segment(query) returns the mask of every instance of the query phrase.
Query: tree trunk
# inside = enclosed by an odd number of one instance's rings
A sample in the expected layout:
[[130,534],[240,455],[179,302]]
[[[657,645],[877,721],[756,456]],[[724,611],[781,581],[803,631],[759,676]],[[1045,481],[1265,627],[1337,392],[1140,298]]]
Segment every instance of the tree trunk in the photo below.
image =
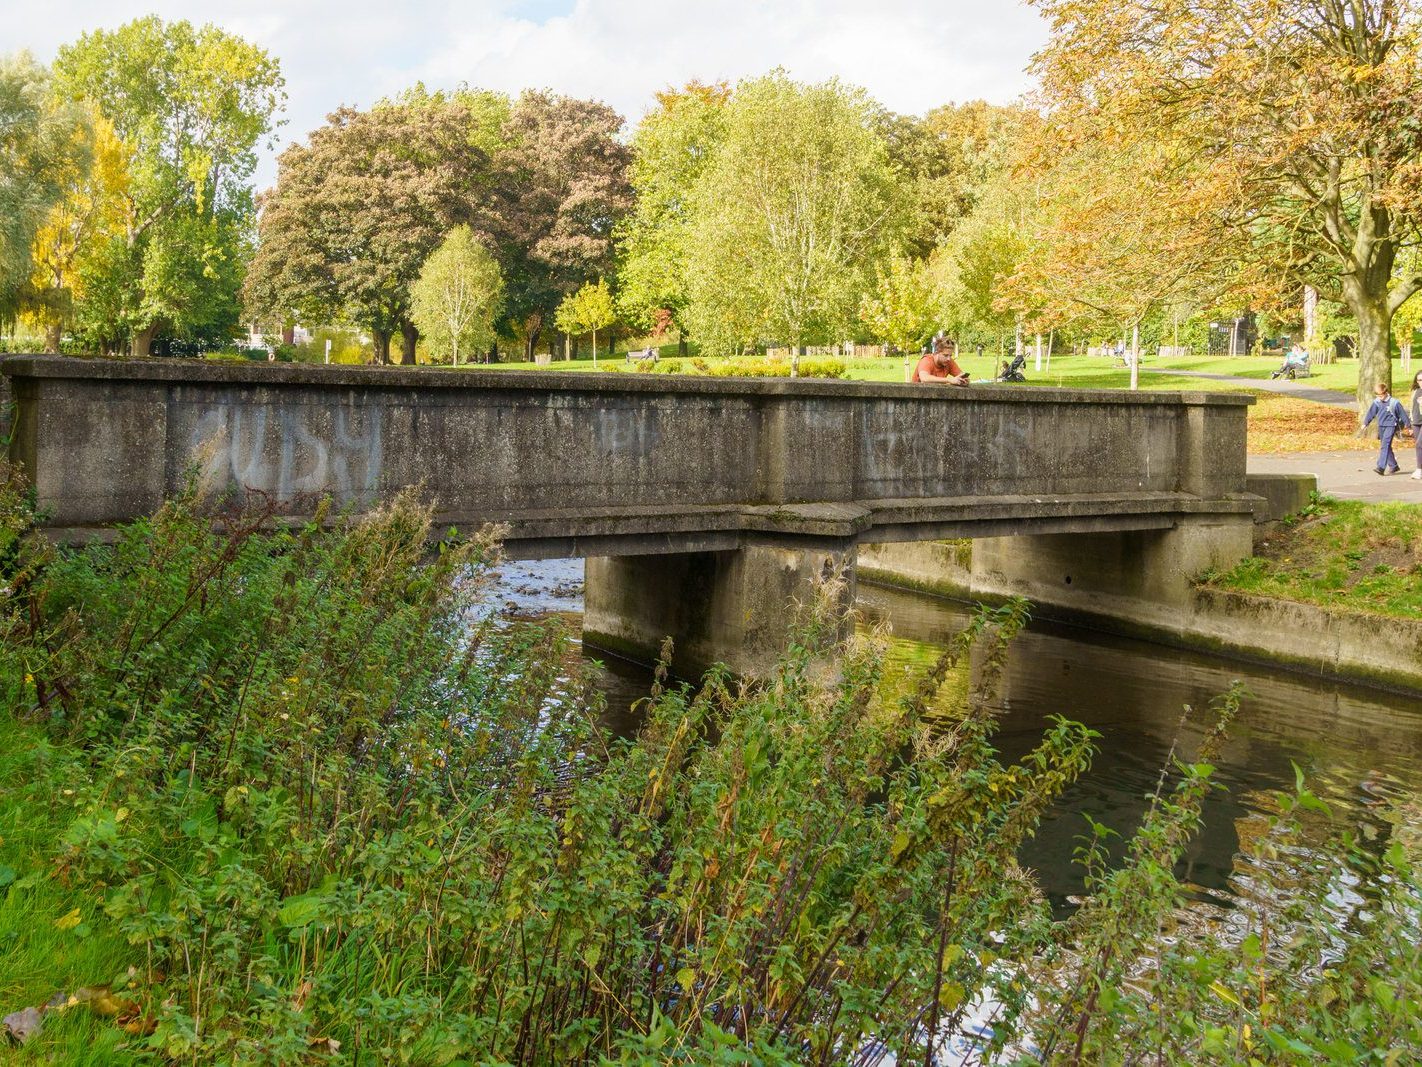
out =
[[49,354],[58,354],[60,350],[60,344],[62,337],[62,323],[57,319],[53,319],[46,326],[44,351]]
[[678,339],[678,355],[683,358],[688,357],[688,343],[685,337],[683,336]]
[[1391,315],[1388,309],[1388,295],[1385,288],[1381,293],[1369,293],[1360,285],[1345,285],[1345,297],[1356,318],[1359,331],[1359,342],[1357,350],[1358,376],[1356,397],[1359,408],[1358,413],[1360,432],[1362,417],[1373,400],[1376,385],[1382,383],[1392,388],[1392,369],[1390,352],[1391,338]]
[[390,363],[390,335],[387,330],[372,330],[372,337],[374,353],[374,362],[383,365]]
[[529,362],[533,361],[536,344],[541,332],[541,317],[536,315],[526,320],[527,333],[526,337],[524,361]]
[[152,343],[157,331],[157,324],[153,323],[133,334],[131,342],[130,355],[136,358],[145,358],[151,355]]
[[1130,354],[1131,369],[1130,380],[1130,387],[1132,391],[1138,390],[1139,386],[1139,322],[1132,326]]
[[419,334],[416,325],[406,322],[401,325],[400,331],[401,335],[401,365],[412,366],[416,364],[416,346]]

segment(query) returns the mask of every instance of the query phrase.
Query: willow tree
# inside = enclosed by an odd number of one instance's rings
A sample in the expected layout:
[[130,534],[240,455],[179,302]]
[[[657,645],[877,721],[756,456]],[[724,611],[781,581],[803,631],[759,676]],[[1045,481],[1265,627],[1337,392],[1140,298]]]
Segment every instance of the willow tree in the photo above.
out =
[[653,329],[668,317],[677,327],[684,345],[686,334],[686,266],[689,250],[689,216],[692,192],[721,136],[722,112],[731,92],[726,82],[708,85],[693,81],[681,89],[658,92],[657,106],[644,117],[631,137],[632,156],[628,174],[636,198],[631,212],[619,228],[618,239],[620,255],[618,301],[620,312],[640,329]]
[[900,202],[884,139],[875,128],[875,107],[862,91],[833,81],[807,86],[779,72],[739,84],[723,110],[723,133],[693,190],[689,215],[687,263],[687,317],[693,334],[709,350],[730,351],[764,339],[799,345],[841,340],[854,326],[862,296],[874,286],[873,268],[894,244]]
[[[1422,276],[1396,277],[1398,253],[1419,240],[1422,128],[1415,117],[1422,90],[1416,0],[1166,0],[1150,4],[1100,0],[1032,0],[1050,22],[1050,40],[1035,62],[1053,121],[1069,140],[1081,141],[1108,131],[1125,148],[1167,152],[1182,162],[1176,182],[1192,184],[1211,208],[1200,212],[1197,224],[1232,232],[1237,250],[1290,283],[1309,283],[1345,302],[1358,321],[1360,403],[1370,397],[1375,383],[1391,380],[1390,318],[1422,285]],[[1151,198],[1138,195],[1134,211],[1151,211]],[[1141,270],[1158,269],[1164,256],[1142,263]]]

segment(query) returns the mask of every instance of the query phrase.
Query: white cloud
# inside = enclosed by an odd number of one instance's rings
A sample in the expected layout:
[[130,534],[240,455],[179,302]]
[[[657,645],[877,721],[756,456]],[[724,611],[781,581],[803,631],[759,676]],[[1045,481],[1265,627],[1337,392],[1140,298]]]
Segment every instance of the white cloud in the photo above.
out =
[[[385,0],[213,0],[200,4],[178,0],[58,0],[27,5],[7,15],[7,34],[14,47],[28,47],[44,60],[84,30],[112,26],[150,12],[167,19],[210,21],[259,43],[280,58],[290,97],[281,141],[302,137],[340,104],[365,106],[422,78],[431,88],[463,83],[516,93],[523,88],[543,88],[605,100],[634,122],[646,111],[656,90],[694,78],[738,80],[781,65],[795,77],[817,81],[833,76],[865,87],[878,100],[896,111],[919,113],[943,102],[982,98],[1005,103],[1029,87],[1024,65],[1045,37],[1039,16],[1013,0],[795,0],[779,3],[732,0],[714,4],[669,0],[477,0],[396,4]],[[257,174],[262,185],[274,178],[274,153],[267,153]]]

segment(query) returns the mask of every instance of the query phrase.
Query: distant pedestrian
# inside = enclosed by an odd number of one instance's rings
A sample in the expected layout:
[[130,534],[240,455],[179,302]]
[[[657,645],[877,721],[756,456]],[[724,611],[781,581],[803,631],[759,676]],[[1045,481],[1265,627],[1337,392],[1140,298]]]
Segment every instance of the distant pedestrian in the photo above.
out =
[[1418,371],[1413,380],[1410,401],[1412,429],[1414,439],[1416,468],[1411,476],[1413,480],[1422,481],[1422,371]]
[[1376,419],[1379,429],[1380,449],[1375,470],[1378,475],[1397,474],[1400,469],[1392,449],[1394,437],[1402,430],[1410,429],[1411,422],[1402,404],[1391,395],[1390,387],[1384,383],[1378,383],[1375,388],[1376,398],[1367,411],[1363,426],[1366,430]]

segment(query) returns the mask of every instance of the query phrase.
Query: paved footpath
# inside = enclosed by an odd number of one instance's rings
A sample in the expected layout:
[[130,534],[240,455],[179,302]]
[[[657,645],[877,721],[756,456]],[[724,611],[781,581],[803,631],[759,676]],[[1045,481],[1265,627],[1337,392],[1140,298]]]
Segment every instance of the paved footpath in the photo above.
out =
[[1355,405],[1355,398],[1347,393],[1310,385],[1305,381],[1298,381],[1245,378],[1237,376],[1204,372],[1141,367],[1142,373],[1149,373],[1226,382],[1290,396],[1331,406],[1352,409]]
[[[1337,451],[1248,457],[1248,470],[1253,473],[1305,473],[1317,475],[1321,493],[1342,499],[1373,501],[1400,501],[1422,504],[1422,481],[1409,478],[1415,466],[1412,438],[1401,438],[1393,447],[1403,472],[1398,475],[1378,476],[1375,469],[1376,445],[1369,451]],[[1308,385],[1306,381],[1251,379],[1206,372],[1144,368],[1144,372],[1230,382],[1328,405],[1353,410],[1356,399],[1347,393]]]
[[1338,451],[1285,455],[1249,456],[1247,466],[1250,473],[1309,473],[1318,476],[1320,492],[1341,499],[1373,501],[1404,501],[1422,505],[1422,480],[1413,481],[1410,476],[1415,466],[1412,438],[1404,438],[1394,447],[1402,472],[1398,475],[1380,476],[1375,473],[1376,449],[1366,452]]

